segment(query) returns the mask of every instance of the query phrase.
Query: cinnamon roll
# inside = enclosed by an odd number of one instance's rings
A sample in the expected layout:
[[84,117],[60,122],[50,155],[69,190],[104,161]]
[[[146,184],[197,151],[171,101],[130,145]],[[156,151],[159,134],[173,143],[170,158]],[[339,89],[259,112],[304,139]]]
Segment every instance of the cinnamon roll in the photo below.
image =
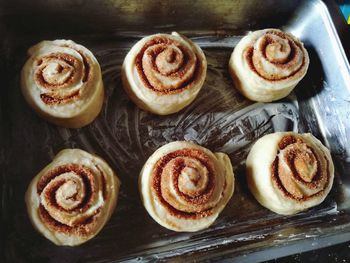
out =
[[229,157],[223,153],[213,153],[205,148],[189,142],[181,141],[177,141],[165,145],[158,149],[146,162],[140,174],[139,181],[139,188],[145,208],[155,221],[161,225],[171,230],[190,232],[201,230],[211,225],[222,211],[232,196],[234,191],[234,175]]
[[70,40],[55,40],[53,41],[43,41],[32,47],[28,50],[29,58],[22,69],[21,76],[21,87],[23,95],[30,106],[41,116],[54,124],[70,128],[80,128],[92,122],[100,112],[102,107],[104,96],[104,90],[100,66],[93,54],[86,48]]
[[52,162],[43,169],[31,182],[26,193],[25,199],[29,216],[35,228],[48,239],[57,245],[75,246],[85,242],[96,236],[109,219],[115,208],[120,184],[119,180],[107,163],[99,157],[78,149],[65,149],[58,153]]
[[206,76],[207,64],[205,56],[200,47],[187,38],[175,32],[171,34],[157,34],[146,37],[142,39],[134,45],[125,58],[122,68],[122,76],[123,86],[126,92],[136,105],[142,109],[160,115],[165,115],[178,112],[193,101],[202,87]]
[[307,71],[309,63],[309,58],[307,50],[304,47],[302,42],[292,35],[277,29],[266,29],[253,32],[242,38],[235,48],[231,56],[229,63],[229,70],[236,88],[247,98],[254,101],[268,102],[280,99],[287,96],[305,75]]
[[329,150],[317,139],[311,134],[299,134],[291,132],[280,132],[264,136],[257,141],[252,148],[247,158],[246,164],[248,185],[252,193],[260,204],[269,209],[279,214],[287,215],[294,214],[320,204],[327,196],[332,186],[334,177],[334,167]]

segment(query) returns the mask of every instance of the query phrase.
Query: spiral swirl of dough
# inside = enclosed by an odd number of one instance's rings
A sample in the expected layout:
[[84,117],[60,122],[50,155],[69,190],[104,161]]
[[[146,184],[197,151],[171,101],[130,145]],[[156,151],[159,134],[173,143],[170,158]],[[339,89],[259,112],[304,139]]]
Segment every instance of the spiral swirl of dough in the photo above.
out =
[[307,52],[302,43],[296,38],[290,34],[281,31],[277,29],[266,29],[253,32],[244,37],[237,45],[232,54],[229,64],[229,69],[236,86],[241,93],[251,100],[267,102],[280,99],[288,95],[297,84],[305,75],[307,71],[309,63],[309,57]]
[[328,149],[322,145],[322,143],[310,134],[298,134],[290,132],[266,135],[255,143],[248,156],[247,161],[247,169],[248,183],[253,194],[262,205],[277,213],[284,214],[293,214],[319,204],[323,201],[329,192],[332,186],[334,177],[334,166]]
[[75,128],[84,126],[92,121],[98,114],[102,107],[104,91],[100,67],[95,57],[88,49],[69,40],[57,40],[53,41],[43,41],[30,48],[28,52],[30,57],[25,64],[22,70],[21,79],[22,92],[25,98],[28,102],[41,116],[54,123],[62,126]]
[[206,74],[207,64],[203,51],[189,39],[177,33],[169,34],[156,34],[144,38],[134,45],[126,57],[123,64],[122,73],[123,86],[130,97],[140,108],[157,114],[164,115],[176,112],[188,105],[196,97],[204,82]]
[[170,143],[158,149],[148,160],[144,166],[140,176],[140,189],[145,207],[151,216],[160,224],[169,229],[177,231],[196,231],[207,227],[212,224],[223,209],[233,194],[234,188],[234,176],[229,158],[226,154],[220,153],[214,154],[207,149],[189,142],[178,142]]
[[51,163],[40,172],[32,181],[26,194],[26,202],[30,218],[36,228],[47,238],[58,245],[62,245],[75,246],[87,241],[96,235],[102,228],[112,214],[116,204],[119,187],[119,181],[109,166],[101,159],[81,150],[73,149],[67,149],[60,152]]

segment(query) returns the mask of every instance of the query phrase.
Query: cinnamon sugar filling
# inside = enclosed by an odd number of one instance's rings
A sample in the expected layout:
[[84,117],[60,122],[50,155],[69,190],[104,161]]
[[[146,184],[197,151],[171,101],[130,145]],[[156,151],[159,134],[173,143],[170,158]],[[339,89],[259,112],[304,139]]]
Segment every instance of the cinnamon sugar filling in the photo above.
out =
[[[190,219],[195,219],[210,216],[213,212],[213,207],[206,209],[201,208],[211,199],[215,184],[215,180],[214,169],[209,157],[201,151],[192,149],[182,149],[169,153],[161,158],[156,164],[151,178],[152,186],[152,191],[163,207],[172,215],[179,218]],[[189,182],[195,187],[199,187],[198,191],[190,189],[185,189],[186,186],[179,186],[179,183],[182,172],[185,168],[193,169],[191,166],[186,165],[186,161],[190,162],[186,159],[195,160],[207,171],[206,178],[198,186],[200,178],[195,175],[196,172],[194,168],[194,174],[189,177]],[[177,197],[194,207],[197,212],[188,212],[180,210],[176,208],[168,202],[166,200],[169,190],[167,186],[168,180],[166,177],[172,177],[171,183],[175,190]],[[166,181],[165,185],[161,185],[164,180]]]
[[[190,89],[195,82],[199,79],[202,65],[201,59],[195,54],[189,54],[193,51],[183,47],[181,43],[166,37],[158,36],[146,42],[135,58],[135,64],[138,76],[144,86],[160,94],[172,94],[179,93],[186,89]],[[147,77],[146,70],[150,70],[162,76],[178,78],[177,82],[169,88],[164,88],[162,83],[157,79],[150,79]],[[192,56],[195,56],[194,71],[189,76],[185,76],[187,73],[186,68],[191,66],[193,62]],[[143,60],[146,55],[152,60],[148,63],[151,68],[145,69],[143,64]],[[163,63],[170,64],[174,64],[177,65],[170,69],[166,68],[162,65]],[[152,86],[151,82],[158,83]]]
[[[48,55],[38,58],[36,62],[37,67],[34,78],[35,82],[37,82],[40,87],[44,88],[48,92],[40,93],[40,97],[43,102],[48,105],[55,105],[66,104],[79,98],[81,94],[81,89],[69,92],[66,94],[60,94],[60,90],[62,90],[72,84],[76,71],[79,66],[79,62],[77,58],[69,54],[61,53],[52,53]],[[84,68],[81,78],[83,83],[87,82],[91,77],[91,69],[90,62],[83,52],[77,49],[72,46],[67,45],[63,45],[63,47],[67,47],[73,49],[80,54]],[[67,75],[60,79],[50,76],[53,79],[46,79],[44,75],[44,71],[51,63],[57,63],[56,69],[57,73],[61,73],[64,71],[68,71]]]
[[[325,155],[316,153],[314,149],[303,141],[301,138],[297,138],[291,135],[285,135],[280,141],[278,145],[279,149],[276,157],[271,166],[271,174],[274,184],[281,192],[285,196],[294,200],[302,202],[316,197],[322,194],[327,187],[329,183],[330,176],[329,171],[329,162]],[[300,190],[298,185],[303,185],[301,186],[315,193],[307,194]],[[282,150],[284,154],[282,161],[279,156],[279,155]],[[285,167],[286,164],[288,168]]]
[[[270,31],[266,32],[264,36],[261,44],[256,51],[253,46],[247,47],[244,51],[244,57],[247,62],[250,69],[254,72],[260,77],[268,81],[278,81],[282,80],[295,78],[299,74],[301,74],[301,69],[304,68],[306,62],[305,58],[305,54],[302,47],[299,43],[294,41],[288,37],[285,33],[276,31]],[[253,60],[253,56],[256,52],[260,52],[262,58],[277,66],[282,69],[287,69],[291,67],[297,58],[296,55],[296,49],[300,49],[303,56],[301,65],[298,67],[287,76],[282,77],[278,75],[278,73],[274,74],[269,77],[260,74],[255,65]],[[274,59],[268,58],[267,53],[266,55],[267,50],[267,46],[273,43],[275,43],[273,39],[268,35],[275,35],[283,39],[287,39],[290,49],[290,51],[287,57],[282,59]],[[283,46],[281,44],[281,49]]]
[[[37,194],[46,200],[46,204],[58,211],[67,212],[72,214],[76,213],[80,214],[85,212],[90,208],[93,201],[92,196],[97,191],[96,187],[97,187],[92,170],[81,165],[75,164],[67,164],[56,167],[48,172],[40,178],[37,184]],[[57,220],[51,216],[42,203],[40,203],[38,213],[45,226],[52,231],[62,232],[68,234],[74,234],[82,236],[87,235],[92,231],[100,213],[102,212],[101,207],[97,208],[92,215],[87,216],[75,221],[73,226],[67,225]],[[47,185],[54,179],[62,174],[71,172],[80,177],[84,185],[84,189],[83,196],[80,200],[75,193],[67,197],[67,199],[73,199],[79,203],[73,206],[74,207],[66,208],[60,206],[56,199],[56,194],[59,188],[63,186],[69,179],[62,178],[49,186]],[[100,168],[97,167],[100,173],[104,200],[107,198],[106,187],[106,180],[104,175]],[[44,195],[41,195],[43,192],[45,188]]]

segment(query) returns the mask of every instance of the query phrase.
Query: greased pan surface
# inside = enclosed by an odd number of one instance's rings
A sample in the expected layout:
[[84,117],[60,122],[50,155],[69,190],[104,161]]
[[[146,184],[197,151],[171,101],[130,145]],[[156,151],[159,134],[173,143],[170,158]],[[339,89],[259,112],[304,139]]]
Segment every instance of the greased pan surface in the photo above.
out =
[[[3,2],[0,29],[2,35],[0,64],[4,82],[1,86],[0,113],[1,218],[3,227],[2,244],[5,262],[104,262],[126,260],[176,259],[180,260],[233,259],[241,262],[267,259],[350,240],[350,105],[350,70],[338,33],[344,30],[332,2],[310,1],[189,1],[58,1],[15,1]],[[24,193],[31,179],[63,148],[80,148],[103,157],[118,174],[122,182],[119,203],[111,219],[98,236],[83,245],[73,248],[57,247],[38,234],[29,222],[24,201]],[[137,186],[138,173],[146,160],[158,147],[175,140],[191,140],[214,151],[222,151],[229,154],[236,176],[235,194],[215,223],[208,229],[195,233],[178,233],[167,230],[153,221],[142,206]],[[331,150],[336,169],[336,177],[332,191],[323,204],[306,212],[293,216],[280,216],[261,207],[249,192],[245,178],[245,158],[252,144],[261,136],[276,131],[289,131],[310,132],[323,141]],[[87,47],[94,53],[101,65],[106,92],[102,112],[93,123],[81,129],[65,129],[50,124],[37,116],[25,102],[20,92],[19,81],[20,70],[27,58],[26,51],[30,46],[44,39],[52,40],[62,38],[71,39]],[[143,36],[159,32],[169,33],[175,30],[191,38],[203,48],[208,61],[208,73],[204,86],[193,103],[178,113],[167,116],[156,116],[138,109],[128,98],[121,87],[120,70],[124,57],[133,44]],[[255,103],[247,100],[234,89],[227,67],[231,52],[241,37],[249,31],[269,27],[275,27],[291,32],[303,41],[310,55],[309,72],[289,97],[273,103]]]

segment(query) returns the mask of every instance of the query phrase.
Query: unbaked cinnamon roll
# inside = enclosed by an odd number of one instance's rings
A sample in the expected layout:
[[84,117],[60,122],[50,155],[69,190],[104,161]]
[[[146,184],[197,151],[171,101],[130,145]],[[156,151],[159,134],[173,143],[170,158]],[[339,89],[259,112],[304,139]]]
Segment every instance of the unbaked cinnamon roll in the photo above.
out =
[[123,87],[131,99],[142,109],[160,115],[165,115],[178,112],[193,101],[202,87],[206,76],[207,64],[205,56],[200,47],[187,38],[175,32],[171,34],[157,34],[146,37],[142,39],[134,45],[125,58],[122,68],[122,75]]
[[317,139],[312,134],[299,134],[291,132],[279,132],[264,136],[255,143],[250,152],[247,158],[246,164],[248,185],[252,193],[260,204],[269,209],[279,214],[287,215],[294,214],[320,204],[327,196],[332,186],[334,177],[334,167],[329,150]]
[[57,40],[53,41],[43,41],[32,47],[28,50],[29,58],[22,69],[21,76],[21,86],[22,92],[26,100],[33,109],[41,116],[50,122],[62,126],[70,128],[80,128],[92,122],[100,112],[102,107],[104,96],[104,91],[100,66],[98,62],[92,53],[88,49],[69,40]]
[[58,153],[52,162],[43,169],[31,182],[26,193],[25,199],[29,216],[35,228],[48,239],[57,245],[75,246],[85,242],[96,236],[109,219],[115,208],[120,184],[119,180],[107,163],[99,157],[78,149],[65,149]]
[[144,206],[153,219],[161,225],[171,230],[191,232],[200,230],[206,228],[212,224],[226,205],[233,194],[234,190],[234,175],[229,157],[223,153],[213,153],[205,148],[189,142],[181,141],[177,141],[165,145],[157,150],[146,162],[140,174],[139,181],[139,187]]
[[304,47],[302,42],[292,35],[277,29],[266,29],[253,32],[242,38],[235,48],[231,56],[229,63],[229,70],[234,82],[236,88],[247,98],[254,101],[268,102],[280,99],[287,96],[305,75],[307,71],[309,63],[309,58],[307,50]]

